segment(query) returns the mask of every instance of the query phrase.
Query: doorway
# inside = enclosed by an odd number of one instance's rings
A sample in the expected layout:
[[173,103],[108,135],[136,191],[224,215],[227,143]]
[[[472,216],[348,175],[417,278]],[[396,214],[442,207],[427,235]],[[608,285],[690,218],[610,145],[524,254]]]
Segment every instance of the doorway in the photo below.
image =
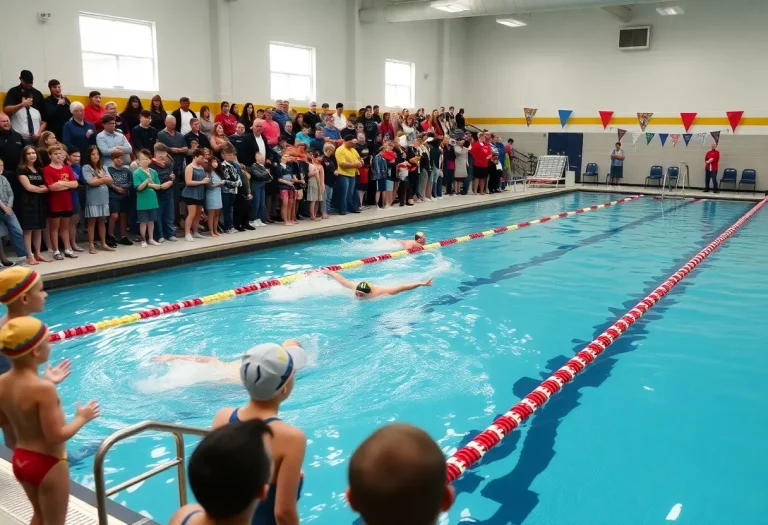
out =
[[548,155],[562,155],[568,157],[570,169],[575,172],[575,182],[580,182],[581,175],[583,146],[583,133],[548,133]]

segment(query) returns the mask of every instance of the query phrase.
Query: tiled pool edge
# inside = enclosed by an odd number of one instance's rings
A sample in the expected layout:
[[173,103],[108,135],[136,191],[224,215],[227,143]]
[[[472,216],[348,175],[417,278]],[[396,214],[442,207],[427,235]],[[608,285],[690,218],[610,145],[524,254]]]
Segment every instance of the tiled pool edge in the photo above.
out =
[[[109,516],[127,525],[159,525],[154,521],[123,506],[109,499],[107,501],[107,511]],[[70,495],[78,500],[81,505],[85,504],[93,508],[94,516],[96,515],[96,496],[94,492],[75,482],[70,479]],[[0,443],[0,461],[10,464],[12,455],[12,451]],[[0,509],[0,519],[3,524],[7,523],[3,518],[7,515]],[[20,521],[18,516],[10,515],[11,519]]]
[[230,244],[209,246],[189,251],[176,252],[138,259],[132,259],[105,264],[101,266],[80,268],[43,275],[46,289],[50,290],[76,286],[118,278],[141,272],[153,271],[248,253],[285,245],[326,238],[345,233],[354,233],[378,228],[394,224],[403,224],[415,222],[427,218],[431,219],[502,206],[515,202],[520,202],[570,193],[579,188],[565,188],[544,192],[511,194],[508,198],[504,198],[468,203],[464,205],[440,209],[426,209],[422,212],[405,215],[384,216],[356,223],[335,225],[313,230],[297,231],[278,237],[259,238],[235,242]]

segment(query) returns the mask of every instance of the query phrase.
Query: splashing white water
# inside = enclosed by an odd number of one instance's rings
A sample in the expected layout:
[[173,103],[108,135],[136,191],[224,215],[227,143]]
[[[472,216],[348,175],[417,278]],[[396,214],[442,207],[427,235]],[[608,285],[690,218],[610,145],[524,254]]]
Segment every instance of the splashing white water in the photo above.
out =
[[154,375],[144,379],[136,381],[136,388],[143,393],[159,393],[199,384],[233,382],[233,368],[221,362],[203,363],[188,361],[172,361],[166,364],[160,363],[152,363],[151,366],[156,367],[160,370],[165,367],[165,373],[161,375]]
[[[385,237],[378,233],[376,236],[368,238],[347,240],[341,239],[339,243],[333,246],[326,246],[308,247],[304,250],[306,254],[321,255],[332,255],[340,257],[366,256],[377,255],[401,249],[403,247],[394,239]],[[345,262],[342,259],[338,262]]]

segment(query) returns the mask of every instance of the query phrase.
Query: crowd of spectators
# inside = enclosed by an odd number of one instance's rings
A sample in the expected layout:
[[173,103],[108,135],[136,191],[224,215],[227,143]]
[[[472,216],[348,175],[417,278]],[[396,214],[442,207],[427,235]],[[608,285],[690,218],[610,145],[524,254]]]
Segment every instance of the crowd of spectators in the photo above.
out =
[[[147,109],[137,95],[130,96],[122,113],[115,102],[104,102],[99,91],[90,92],[87,104],[67,99],[58,80],[48,81],[48,98],[35,88],[33,73],[25,70],[20,73],[20,84],[8,90],[0,117],[0,171],[5,176],[0,184],[0,223],[5,225],[19,261],[10,261],[2,251],[1,262],[5,267],[21,262],[31,265],[76,257],[85,250],[92,254],[135,244],[145,247],[178,240],[177,229],[187,241],[252,230],[278,222],[290,227],[300,220],[322,221],[332,214],[358,213],[372,207],[412,206],[450,196],[502,192],[511,176],[512,140],[505,144],[488,132],[468,133],[463,110],[442,107],[426,114],[424,109],[381,112],[379,106],[368,106],[346,114],[344,106],[311,103],[307,112],[296,112],[285,99],[276,101],[274,107],[258,108],[248,101],[240,114],[236,105],[223,100],[215,117],[207,105],[194,112],[187,96],[180,99],[178,108],[168,113],[160,95],[153,96]],[[77,242],[87,237],[87,248]]]

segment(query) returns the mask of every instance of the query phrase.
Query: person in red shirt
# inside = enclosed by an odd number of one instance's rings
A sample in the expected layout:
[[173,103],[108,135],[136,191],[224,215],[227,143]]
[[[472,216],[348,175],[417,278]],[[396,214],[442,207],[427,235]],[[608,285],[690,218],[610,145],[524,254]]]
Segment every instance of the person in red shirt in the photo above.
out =
[[391,121],[391,116],[388,112],[383,114],[383,120],[379,127],[379,131],[384,141],[389,140],[394,140],[395,136],[395,129]]
[[478,140],[471,145],[470,152],[474,161],[473,178],[473,191],[476,195],[481,194],[485,194],[487,189],[487,181],[489,173],[488,169],[488,165],[492,155],[492,150],[485,133],[481,132],[478,136]]
[[238,120],[230,111],[230,104],[226,101],[221,102],[221,112],[215,118],[215,122],[221,123],[223,127],[226,136],[234,135],[236,132],[236,128]]
[[718,145],[717,143],[712,143],[710,151],[706,153],[705,160],[705,187],[704,192],[709,192],[710,179],[712,182],[714,193],[719,193],[718,188],[717,181],[718,165],[720,157],[720,153],[717,149]]
[[84,112],[84,119],[94,125],[96,129],[96,133],[102,132],[104,128],[100,118],[106,113],[106,108],[101,105],[101,94],[97,91],[91,91],[89,94],[89,103]]
[[[48,197],[48,227],[55,260],[63,260],[64,256],[71,258],[78,258],[71,248],[69,230],[70,232],[70,218],[73,214],[73,207],[71,190],[78,188],[78,182],[70,166],[64,164],[67,154],[62,145],[54,145],[49,148],[48,152],[51,163],[43,169],[43,175],[44,181],[49,190]],[[59,250],[59,235],[61,231],[64,245],[64,255]]]

